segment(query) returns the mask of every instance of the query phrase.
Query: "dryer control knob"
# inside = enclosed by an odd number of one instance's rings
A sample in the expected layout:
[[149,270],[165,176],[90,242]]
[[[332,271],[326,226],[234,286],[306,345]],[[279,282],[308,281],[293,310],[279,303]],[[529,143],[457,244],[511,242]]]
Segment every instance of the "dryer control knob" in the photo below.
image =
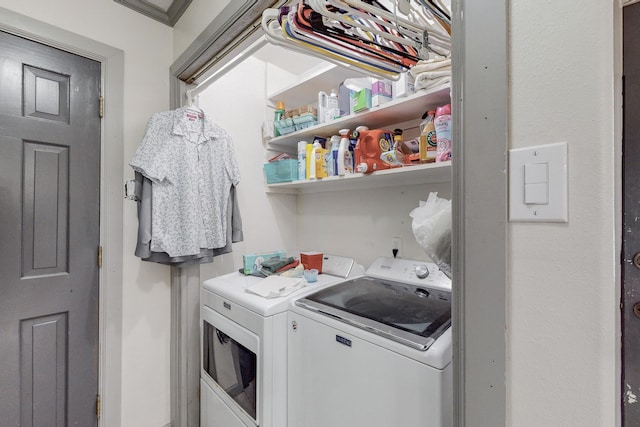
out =
[[428,277],[429,273],[428,267],[425,265],[419,265],[415,267],[415,273],[418,278],[423,279],[427,277]]

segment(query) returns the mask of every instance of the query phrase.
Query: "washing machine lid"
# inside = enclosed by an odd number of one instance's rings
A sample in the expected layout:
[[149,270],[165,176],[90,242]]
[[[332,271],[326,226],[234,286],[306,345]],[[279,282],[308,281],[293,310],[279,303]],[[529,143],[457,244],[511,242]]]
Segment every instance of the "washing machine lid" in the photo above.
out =
[[426,351],[451,324],[451,293],[444,290],[384,279],[365,276],[343,282],[318,291],[296,301],[296,305],[306,308],[420,350]]

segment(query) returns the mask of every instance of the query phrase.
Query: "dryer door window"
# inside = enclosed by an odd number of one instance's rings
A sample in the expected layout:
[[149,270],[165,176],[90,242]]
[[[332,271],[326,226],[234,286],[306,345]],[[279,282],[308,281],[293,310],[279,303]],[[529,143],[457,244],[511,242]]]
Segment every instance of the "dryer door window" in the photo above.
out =
[[256,353],[239,343],[226,332],[216,327],[205,320],[203,324],[203,369],[235,402],[256,421],[256,402],[257,360]]

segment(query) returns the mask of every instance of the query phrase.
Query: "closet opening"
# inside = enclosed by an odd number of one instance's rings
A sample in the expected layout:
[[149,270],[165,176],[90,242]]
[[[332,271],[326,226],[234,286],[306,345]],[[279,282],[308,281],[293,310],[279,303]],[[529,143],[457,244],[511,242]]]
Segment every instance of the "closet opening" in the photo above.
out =
[[[431,194],[452,201],[452,239],[451,272],[453,284],[454,425],[465,426],[465,418],[474,419],[474,407],[492,407],[487,425],[505,425],[505,382],[504,302],[506,265],[506,178],[495,171],[505,170],[506,132],[506,8],[504,2],[491,2],[492,17],[487,19],[483,11],[461,0],[452,2],[453,17],[452,48],[453,74],[450,91],[442,90],[428,107],[451,103],[453,112],[453,159],[449,165],[425,171],[393,175],[383,183],[352,183],[344,190],[327,181],[326,189],[318,190],[297,184],[273,186],[266,183],[263,167],[272,158],[284,152],[295,159],[298,147],[273,134],[272,124],[279,97],[289,97],[292,108],[317,105],[319,92],[330,93],[346,80],[368,75],[352,67],[344,67],[268,43],[261,29],[235,42],[236,47],[214,66],[207,57],[207,70],[190,79],[176,71],[184,68],[180,58],[173,66],[172,99],[174,108],[192,101],[232,135],[242,176],[238,189],[245,239],[235,245],[232,253],[220,257],[212,264],[174,270],[172,277],[176,289],[172,295],[174,342],[172,361],[172,381],[187,385],[186,395],[197,396],[198,372],[177,365],[178,360],[196,360],[199,338],[183,325],[195,325],[198,321],[184,313],[185,307],[198,307],[199,286],[202,281],[221,274],[241,263],[243,253],[282,248],[292,253],[312,248],[355,258],[366,266],[378,256],[393,256],[393,249],[400,249],[402,258],[425,259],[427,255],[414,236],[409,213]],[[384,123],[406,126],[406,138],[420,137],[423,100],[387,110],[398,117]],[[195,417],[194,408],[182,403],[190,400],[184,396],[172,396],[173,411],[186,419]],[[493,100],[490,105],[468,94],[491,90]],[[470,35],[482,33],[483,54],[473,50],[481,43]],[[300,76],[322,76],[302,86]],[[490,63],[492,75],[481,71]],[[478,269],[477,265],[493,265],[492,269]],[[197,40],[187,51],[198,49]],[[483,245],[491,246],[492,252],[481,249]],[[497,308],[487,316],[488,306]],[[473,135],[473,146],[465,142]],[[414,109],[413,117],[407,114],[407,109]],[[471,266],[474,275],[465,274]],[[465,22],[459,18],[465,10]],[[181,348],[174,343],[188,343]],[[340,130],[331,128],[330,135]],[[355,128],[357,122],[347,122]]]

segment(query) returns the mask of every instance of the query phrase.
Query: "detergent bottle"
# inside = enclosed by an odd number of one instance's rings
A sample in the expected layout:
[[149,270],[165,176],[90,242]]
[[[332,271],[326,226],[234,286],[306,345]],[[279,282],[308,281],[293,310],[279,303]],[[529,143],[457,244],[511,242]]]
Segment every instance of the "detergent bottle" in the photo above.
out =
[[319,141],[315,141],[312,145],[311,150],[311,158],[309,162],[309,179],[313,180],[319,177],[317,173],[319,167],[319,163],[321,163],[321,158],[323,155],[322,150],[322,146]]
[[437,138],[434,121],[435,111],[429,110],[424,120],[420,125],[421,133],[419,139],[419,163],[430,163],[436,161],[437,147]]
[[349,148],[350,141],[349,140],[349,129],[341,129],[339,132],[341,136],[340,143],[338,148],[337,159],[337,176],[343,176],[348,173],[353,173],[353,165]]
[[435,116],[434,123],[437,139],[437,149],[436,162],[450,161],[452,157],[452,126],[451,105],[447,104],[437,108]]
[[338,156],[340,141],[341,137],[337,135],[333,135],[330,139],[330,152],[331,166],[327,168],[330,169],[330,176],[338,176]]
[[328,174],[326,159],[326,155],[327,151],[322,145],[327,141],[323,138],[314,138],[313,149],[315,165],[315,179],[327,178]]

